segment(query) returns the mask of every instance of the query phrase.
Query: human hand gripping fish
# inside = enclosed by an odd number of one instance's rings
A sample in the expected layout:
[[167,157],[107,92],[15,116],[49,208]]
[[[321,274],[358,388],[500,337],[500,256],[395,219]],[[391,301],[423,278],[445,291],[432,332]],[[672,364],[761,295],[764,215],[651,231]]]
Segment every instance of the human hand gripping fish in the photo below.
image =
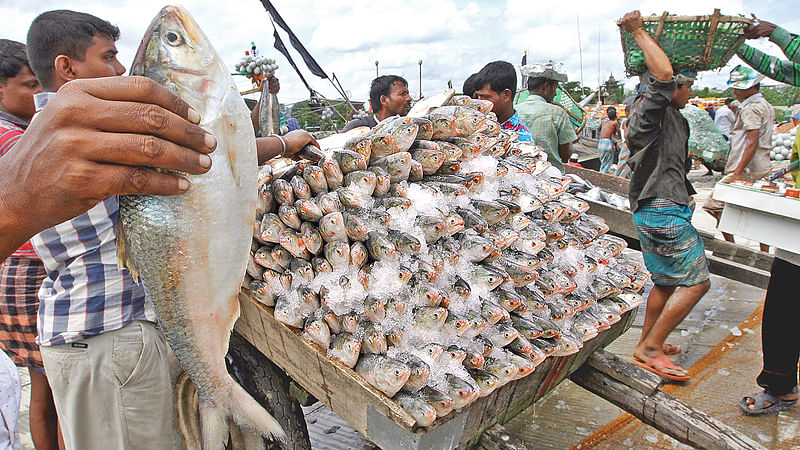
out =
[[171,172],[151,170],[147,166],[187,174],[202,174],[212,165],[208,154],[216,147],[216,139],[197,125],[201,116],[184,102],[156,83],[143,77],[114,77],[94,79],[74,80],[64,85],[15,144],[15,151],[3,156],[0,171],[0,260],[4,259],[34,234],[83,213],[110,195],[139,193],[162,195],[173,195],[184,192],[190,187],[186,178]]
[[227,417],[250,431],[284,440],[285,434],[279,423],[239,385],[227,373],[225,361],[231,331],[239,313],[238,293],[247,265],[258,191],[256,142],[249,112],[226,68],[206,36],[187,12],[180,7],[167,6],[154,18],[140,45],[130,73],[153,79],[181,98],[201,115],[200,126],[216,136],[218,143],[211,169],[203,175],[186,175],[192,186],[180,196],[133,195],[120,197],[118,256],[121,262],[144,286],[153,303],[168,342],[182,366],[197,388],[199,398],[203,448],[223,448],[228,432]]

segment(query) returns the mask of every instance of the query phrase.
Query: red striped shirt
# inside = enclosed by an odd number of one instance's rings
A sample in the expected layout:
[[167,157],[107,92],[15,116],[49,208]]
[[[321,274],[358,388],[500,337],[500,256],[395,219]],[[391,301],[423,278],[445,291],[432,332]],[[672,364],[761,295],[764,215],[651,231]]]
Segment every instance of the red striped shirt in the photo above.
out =
[[[23,134],[23,130],[19,128],[8,128],[0,126],[0,157],[1,157],[11,150],[15,144]],[[17,257],[24,257],[34,259],[39,259],[30,242],[29,241],[24,244],[15,252],[11,255]]]

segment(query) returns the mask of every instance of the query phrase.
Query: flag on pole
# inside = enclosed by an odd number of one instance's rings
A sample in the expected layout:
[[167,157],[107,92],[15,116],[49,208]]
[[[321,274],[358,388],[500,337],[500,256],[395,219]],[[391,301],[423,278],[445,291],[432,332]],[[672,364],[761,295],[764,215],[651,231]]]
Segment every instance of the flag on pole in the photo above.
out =
[[[328,78],[327,74],[323,70],[308,51],[303,45],[269,0],[261,0],[263,5],[269,13],[272,19],[274,19],[273,26],[276,23],[288,34],[291,45],[299,52],[311,73],[321,78]],[[277,32],[275,34],[277,37]]]
[[288,61],[300,78],[303,83],[313,96],[314,92],[300,71],[299,71],[297,66],[287,49],[275,27],[275,22],[272,23],[274,32],[274,48],[286,57]]

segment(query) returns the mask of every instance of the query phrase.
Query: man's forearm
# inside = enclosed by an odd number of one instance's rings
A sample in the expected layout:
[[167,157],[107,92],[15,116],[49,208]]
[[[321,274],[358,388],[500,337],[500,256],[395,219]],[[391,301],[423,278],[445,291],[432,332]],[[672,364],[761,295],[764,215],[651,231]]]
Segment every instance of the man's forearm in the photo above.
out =
[[758,130],[752,130],[755,131],[756,137],[755,139],[751,138],[750,133],[748,131],[747,143],[744,149],[740,160],[737,166],[734,170],[734,174],[737,175],[744,173],[745,169],[750,162],[754,156],[757,150],[758,146]]
[[777,27],[771,34],[769,40],[779,46],[784,53],[789,59],[791,61],[795,63],[800,63],[800,36],[789,32],[781,27]]
[[672,79],[673,73],[672,67],[668,57],[651,36],[642,28],[638,28],[632,32],[637,44],[642,50],[645,58],[646,64],[652,76],[661,81],[668,81]]
[[776,81],[796,86],[800,86],[800,64],[784,60],[767,54],[746,44],[742,44],[737,51],[738,56],[749,65],[762,74]]
[[259,165],[263,165],[268,161],[278,156],[284,152],[284,148],[283,141],[278,136],[269,136],[263,137],[256,138],[258,161]]
[[565,144],[559,145],[559,155],[561,158],[562,162],[568,162],[573,152],[572,149],[572,143],[567,143]]
[[24,215],[14,211],[9,202],[3,200],[9,193],[0,185],[0,264],[7,258],[38,231],[33,230],[25,223],[21,219]]

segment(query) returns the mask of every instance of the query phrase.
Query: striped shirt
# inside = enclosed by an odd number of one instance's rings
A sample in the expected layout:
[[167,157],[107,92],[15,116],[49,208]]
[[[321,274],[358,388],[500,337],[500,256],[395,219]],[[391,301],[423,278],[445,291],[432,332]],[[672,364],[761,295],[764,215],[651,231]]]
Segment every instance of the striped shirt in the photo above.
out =
[[[3,111],[0,111],[0,157],[9,152],[25,131],[23,126],[25,122]],[[15,257],[23,257],[33,259],[38,259],[30,242],[27,242],[11,255]]]
[[772,79],[781,82],[800,87],[800,36],[791,33],[777,26],[770,36],[769,40],[779,46],[783,52],[789,59],[788,62],[777,57],[769,55],[746,44],[742,44],[739,48],[737,53],[740,58],[759,72]]
[[156,315],[143,287],[135,283],[128,272],[124,272],[117,268],[116,231],[119,204],[117,196],[112,196],[96,205],[86,213],[43,231],[31,239],[34,248],[44,264],[47,275],[38,292],[40,302],[37,325],[39,334],[37,339],[40,346],[50,346],[73,342],[121,328],[135,320],[156,321]]
[[118,199],[115,195],[99,203],[86,213],[40,233],[31,240],[48,273],[39,290],[38,337],[40,346],[49,346],[72,342],[121,328],[135,320],[157,321],[151,302],[147,301],[144,288],[135,283],[127,271],[123,272],[117,267],[116,234],[115,226],[118,215]]

